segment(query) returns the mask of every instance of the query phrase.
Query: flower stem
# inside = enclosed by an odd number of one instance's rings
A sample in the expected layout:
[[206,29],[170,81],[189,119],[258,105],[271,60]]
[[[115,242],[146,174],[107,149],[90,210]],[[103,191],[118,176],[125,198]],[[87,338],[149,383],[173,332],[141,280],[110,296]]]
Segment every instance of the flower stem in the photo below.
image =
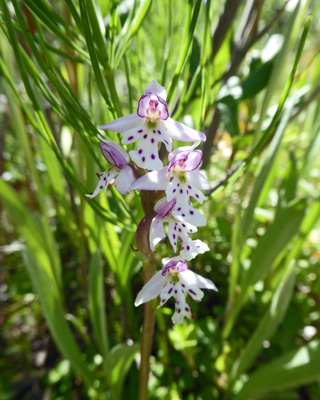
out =
[[[144,305],[144,312],[142,329],[141,346],[141,361],[140,365],[139,386],[139,391],[138,400],[148,400],[148,382],[150,365],[149,361],[150,357],[153,339],[154,330],[155,322],[155,316],[153,310],[153,305],[151,300]],[[153,264],[154,260],[152,256],[152,258],[148,264],[144,269],[144,284],[152,277],[153,273]]]

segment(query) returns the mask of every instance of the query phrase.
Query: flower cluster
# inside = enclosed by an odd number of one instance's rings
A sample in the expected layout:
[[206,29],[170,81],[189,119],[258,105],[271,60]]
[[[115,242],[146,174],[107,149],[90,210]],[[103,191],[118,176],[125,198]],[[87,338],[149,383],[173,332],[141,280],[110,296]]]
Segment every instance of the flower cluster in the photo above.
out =
[[[200,170],[203,156],[201,150],[196,149],[200,142],[206,139],[204,133],[195,130],[170,118],[166,101],[166,90],[154,80],[147,85],[144,93],[139,100],[137,112],[102,125],[100,129],[123,133],[121,143],[126,145],[138,142],[137,149],[127,152],[120,146],[110,141],[105,140],[99,135],[101,152],[110,165],[106,171],[99,174],[99,182],[93,193],[87,196],[92,199],[102,190],[113,184],[121,194],[128,194],[132,190],[141,191],[141,199],[144,191],[156,191],[164,194],[153,206],[153,210],[146,210],[150,218],[144,218],[138,228],[136,236],[143,232],[148,235],[148,250],[153,253],[157,244],[167,236],[174,251],[180,251],[178,256],[162,259],[163,268],[155,274],[139,293],[135,302],[136,306],[160,296],[160,307],[173,295],[175,302],[175,312],[172,318],[173,323],[178,324],[182,322],[184,317],[192,318],[193,314],[190,306],[186,301],[187,294],[197,301],[201,300],[203,296],[202,288],[217,290],[213,283],[190,270],[188,263],[199,254],[209,251],[209,246],[200,240],[194,240],[189,236],[197,231],[197,227],[206,225],[206,218],[192,205],[191,198],[201,204],[206,198],[202,192],[209,188],[205,172]],[[168,151],[168,165],[164,167],[159,155],[159,149],[162,142]],[[192,145],[177,148],[172,151],[172,139],[187,142],[196,142]],[[167,234],[163,226],[167,226]]]

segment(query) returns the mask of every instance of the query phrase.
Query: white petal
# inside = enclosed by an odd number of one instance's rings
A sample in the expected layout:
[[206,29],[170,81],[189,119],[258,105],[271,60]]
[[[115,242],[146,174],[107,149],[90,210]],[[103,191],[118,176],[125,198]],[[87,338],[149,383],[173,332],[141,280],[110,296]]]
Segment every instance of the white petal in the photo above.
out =
[[172,247],[173,247],[174,252],[176,252],[178,236],[177,229],[177,225],[178,223],[172,218],[168,218],[168,237]]
[[162,270],[160,270],[146,283],[142,289],[138,294],[134,303],[136,307],[157,297],[160,293],[162,289],[166,282],[166,277],[162,275]]
[[159,84],[156,80],[152,80],[154,81],[149,82],[146,87],[144,93],[150,92],[156,94],[162,98],[162,99],[166,100],[166,91],[164,87]]
[[154,152],[147,151],[150,149],[143,148],[144,152],[143,154],[140,154],[141,149],[142,151],[141,141],[137,150],[131,150],[129,153],[132,160],[138,167],[145,169],[147,169],[152,171],[156,171],[160,170],[163,166],[163,164],[158,155],[158,149]]
[[197,142],[190,146],[185,146],[174,149],[168,156],[169,163],[171,160],[171,159],[175,157],[178,153],[182,152],[191,151],[195,149],[200,143],[200,141]]
[[205,141],[206,137],[204,133],[199,131],[197,131],[183,124],[176,121],[169,117],[165,122],[168,132],[172,139],[183,141],[201,141],[201,140]]
[[86,198],[87,197],[91,199],[98,195],[103,188],[105,192],[107,188],[110,183],[118,173],[119,169],[115,167],[109,170],[105,171],[105,172],[100,174],[100,179],[93,193],[91,194],[86,194]]
[[160,306],[164,305],[170,297],[175,296],[175,293],[174,293],[176,289],[175,288],[176,284],[169,280],[167,284],[163,287],[160,293]]
[[[206,218],[197,210],[193,208],[190,205],[186,208],[182,208],[178,207],[177,210],[172,211],[172,215],[177,219],[186,221],[193,225],[197,227],[200,226],[205,226],[206,224]],[[189,213],[192,211],[192,214]]]
[[170,137],[167,133],[161,120],[154,126],[150,128],[147,123],[136,132],[135,129],[125,133],[121,143],[126,144],[139,140],[138,149],[130,151],[130,157],[136,164],[138,166],[145,169],[154,170],[158,170],[162,168],[163,164],[159,157],[158,152],[160,142],[164,143],[169,151],[172,149],[172,141]]
[[156,244],[166,237],[166,235],[163,228],[163,220],[157,216],[155,217],[154,217],[151,223],[150,228],[149,235],[150,247],[153,252],[155,252],[155,248]]
[[187,284],[192,286],[193,285],[199,287],[197,288],[210,289],[217,291],[219,291],[218,290],[212,281],[199,275],[188,269],[180,273],[182,277],[187,283]]
[[121,143],[125,145],[134,143],[135,142],[139,140],[143,137],[143,130],[141,126],[139,126],[139,127],[127,130],[128,131],[123,132],[123,136],[121,140]]
[[188,172],[186,173],[187,179],[188,184],[191,186],[196,188],[200,190],[207,190],[209,189],[209,185],[204,171],[200,170],[202,171],[196,171]]
[[181,276],[181,272],[179,275],[180,281],[177,285],[175,296],[176,297],[175,302],[176,302],[175,307],[175,312],[172,317],[172,321],[174,324],[178,324],[182,323],[184,317],[190,318],[191,319],[192,318],[191,313],[191,309],[189,305],[187,303],[185,297],[185,290],[186,288],[182,286]]
[[188,237],[187,236],[187,240],[185,240],[183,244],[184,248],[180,253],[180,254],[185,260],[189,261],[194,258],[199,254],[203,254],[205,252],[210,250],[206,243],[202,242],[201,240],[197,240],[193,241]]
[[109,122],[99,127],[99,129],[104,130],[110,130],[116,132],[120,132],[122,133],[128,130],[132,129],[137,128],[140,126],[144,125],[145,119],[138,116],[137,113],[133,113],[119,118]]
[[169,175],[167,167],[165,167],[159,171],[153,171],[146,174],[136,180],[133,185],[131,189],[140,190],[164,190],[166,187],[169,181]]
[[190,319],[192,319],[191,310],[190,306],[186,303],[186,307],[183,309],[179,309],[181,310],[179,314],[178,308],[175,309],[175,313],[173,314],[172,319],[173,324],[181,324],[183,321],[184,317],[186,317]]
[[115,181],[114,185],[121,194],[125,195],[129,193],[130,193],[132,184],[135,180],[134,174],[131,167],[127,165],[123,168],[122,168],[120,172]]
[[190,296],[195,300],[197,301],[201,301],[204,295],[203,291],[201,289],[194,285],[193,286],[189,285],[191,286],[186,286],[187,291]]

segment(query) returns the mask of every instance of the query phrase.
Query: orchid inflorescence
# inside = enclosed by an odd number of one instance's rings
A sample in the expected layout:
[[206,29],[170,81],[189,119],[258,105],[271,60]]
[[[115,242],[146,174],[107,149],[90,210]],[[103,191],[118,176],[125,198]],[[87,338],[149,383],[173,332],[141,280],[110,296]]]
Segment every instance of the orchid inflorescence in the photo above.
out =
[[[175,312],[172,318],[174,324],[182,323],[184,317],[192,318],[193,314],[190,306],[186,301],[186,293],[199,302],[203,296],[202,288],[217,290],[213,282],[191,271],[187,261],[191,261],[199,254],[209,251],[209,246],[200,240],[192,240],[189,235],[197,231],[197,227],[206,225],[206,218],[192,206],[191,197],[201,204],[206,198],[202,191],[210,188],[204,171],[200,170],[203,156],[202,151],[196,148],[200,142],[206,140],[205,134],[195,130],[170,118],[166,101],[166,90],[154,80],[147,85],[139,101],[137,112],[102,125],[100,129],[123,133],[121,143],[125,145],[139,142],[137,149],[127,152],[120,146],[99,136],[101,152],[110,165],[106,171],[99,174],[99,182],[94,192],[86,197],[93,198],[102,190],[113,184],[121,194],[128,194],[132,190],[141,191],[141,198],[146,214],[136,230],[136,242],[142,252],[149,257],[159,242],[167,236],[174,251],[181,246],[180,255],[162,260],[163,268],[149,280],[138,294],[135,302],[136,306],[160,296],[160,307],[173,295],[175,302]],[[168,151],[168,165],[164,167],[159,155],[159,149],[162,142]],[[192,145],[177,148],[172,151],[172,139],[189,142],[196,142]],[[154,191],[153,201],[144,199],[144,191]],[[167,235],[164,229],[165,221],[168,225]],[[146,246],[141,237],[148,238]],[[165,195],[159,199],[159,193]]]

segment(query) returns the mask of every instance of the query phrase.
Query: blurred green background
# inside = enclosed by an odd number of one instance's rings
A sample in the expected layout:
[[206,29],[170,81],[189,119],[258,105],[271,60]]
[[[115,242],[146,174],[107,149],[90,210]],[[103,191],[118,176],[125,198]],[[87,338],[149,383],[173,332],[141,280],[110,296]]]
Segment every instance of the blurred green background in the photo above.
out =
[[[133,301],[142,286],[141,263],[133,251],[135,230],[143,215],[138,193],[123,197],[113,188],[90,202],[84,195],[93,191],[97,181],[96,174],[108,167],[100,152],[96,135],[101,124],[134,111],[146,84],[154,79],[166,87],[171,117],[207,133],[203,165],[212,188],[201,210],[207,217],[207,226],[199,229],[197,238],[207,242],[211,250],[192,261],[193,270],[212,280],[219,289],[218,293],[206,292],[202,303],[191,302],[196,316],[180,325],[171,326],[172,304],[156,311],[156,325],[150,364],[149,399],[226,400],[237,399],[320,400],[320,227],[319,222],[320,210],[320,8],[317,1],[231,0],[222,1],[174,0],[155,1],[37,0],[0,0],[0,315],[0,399],[137,399],[142,308],[135,309]],[[161,256],[172,256],[172,249],[163,241],[158,250],[158,269]],[[104,136],[119,144],[122,135],[105,132]]]

